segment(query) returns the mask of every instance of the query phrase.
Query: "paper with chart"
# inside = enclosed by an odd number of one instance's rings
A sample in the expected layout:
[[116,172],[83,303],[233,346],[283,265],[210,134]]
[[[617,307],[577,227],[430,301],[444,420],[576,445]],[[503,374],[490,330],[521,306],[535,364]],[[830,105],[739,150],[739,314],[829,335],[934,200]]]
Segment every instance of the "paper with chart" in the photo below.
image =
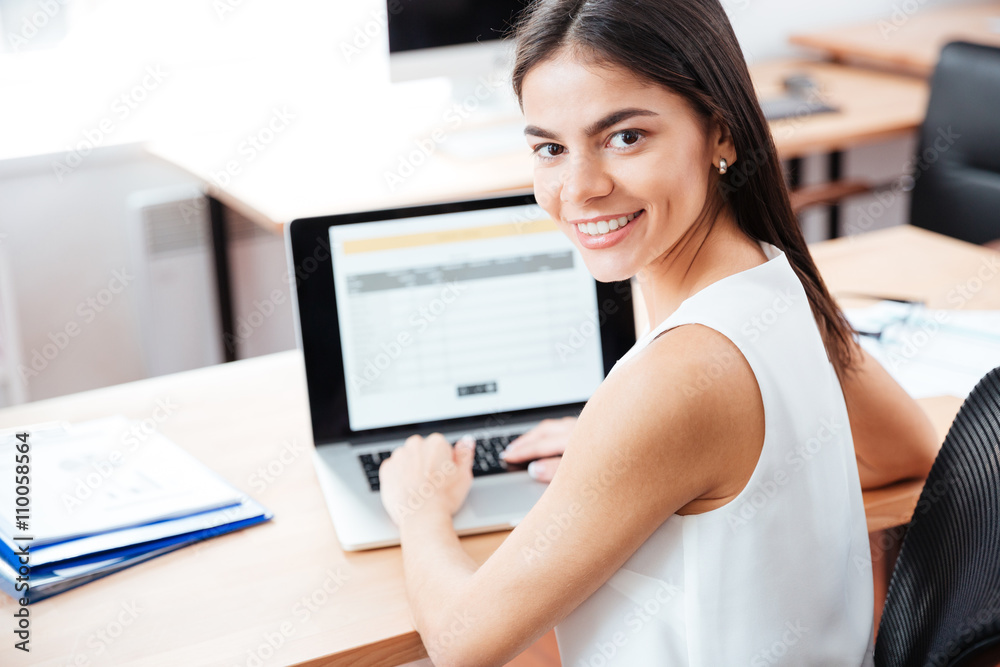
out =
[[[132,422],[123,417],[112,417],[74,425],[64,430],[48,430],[31,434],[31,505],[27,528],[18,530],[34,536],[33,545],[47,544],[85,535],[92,535],[240,503],[241,493],[170,440],[156,432],[127,438]],[[6,435],[0,442],[0,478],[14,478],[14,438]],[[0,506],[15,507],[15,485],[0,485]],[[0,515],[0,535],[9,538],[13,533],[12,516]]]
[[914,398],[951,395],[964,399],[985,374],[1000,364],[1000,311],[930,310],[917,305],[885,301],[867,308],[849,309],[844,312],[854,328],[876,335],[862,335],[859,342],[903,387]]
[[573,246],[536,207],[537,217],[514,219],[510,210],[498,209],[362,225],[344,225],[331,228],[336,294],[348,394],[350,425],[355,430],[587,400],[604,378],[595,283]]

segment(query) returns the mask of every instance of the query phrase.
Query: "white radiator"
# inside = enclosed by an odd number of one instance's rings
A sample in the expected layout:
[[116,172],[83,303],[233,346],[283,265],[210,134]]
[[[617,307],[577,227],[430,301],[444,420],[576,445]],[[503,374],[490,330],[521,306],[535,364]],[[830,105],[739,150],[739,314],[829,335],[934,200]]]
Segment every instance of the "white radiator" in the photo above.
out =
[[19,329],[16,318],[16,305],[14,301],[14,290],[11,281],[10,264],[6,255],[7,250],[3,245],[4,238],[0,233],[0,407],[18,404],[27,400],[26,384],[20,371],[21,362]]
[[130,247],[137,272],[138,311],[143,357],[148,377],[221,363],[224,359],[208,201],[199,189],[187,187],[144,191],[133,194],[128,200],[132,218]]

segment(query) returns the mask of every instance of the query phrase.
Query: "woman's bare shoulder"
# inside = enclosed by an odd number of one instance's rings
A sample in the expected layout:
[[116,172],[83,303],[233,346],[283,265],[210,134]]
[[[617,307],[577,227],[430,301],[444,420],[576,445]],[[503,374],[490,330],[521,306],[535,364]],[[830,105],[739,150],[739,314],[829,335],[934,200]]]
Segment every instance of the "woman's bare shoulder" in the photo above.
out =
[[759,388],[751,367],[734,343],[721,333],[703,325],[691,324],[671,329],[657,337],[609,377],[593,398],[595,411],[615,405],[637,440],[655,449],[661,443],[672,442],[672,456],[689,466],[689,474],[704,477],[706,490],[689,509],[704,511],[738,494],[749,479],[759,458],[764,436],[764,410]]

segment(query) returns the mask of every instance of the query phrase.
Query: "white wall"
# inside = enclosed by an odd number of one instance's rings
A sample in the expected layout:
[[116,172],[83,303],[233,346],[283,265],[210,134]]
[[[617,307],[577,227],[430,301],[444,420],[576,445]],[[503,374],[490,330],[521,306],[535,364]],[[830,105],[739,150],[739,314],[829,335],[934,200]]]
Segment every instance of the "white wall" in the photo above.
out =
[[127,224],[132,221],[125,203],[130,193],[152,187],[195,183],[188,174],[143,154],[137,146],[95,150],[78,169],[60,181],[52,173],[52,157],[45,156],[0,162],[0,226],[8,263],[6,273],[13,287],[21,341],[21,363],[31,370],[24,373],[29,401],[144,378],[138,330],[136,295],[131,277],[136,270],[130,256]]

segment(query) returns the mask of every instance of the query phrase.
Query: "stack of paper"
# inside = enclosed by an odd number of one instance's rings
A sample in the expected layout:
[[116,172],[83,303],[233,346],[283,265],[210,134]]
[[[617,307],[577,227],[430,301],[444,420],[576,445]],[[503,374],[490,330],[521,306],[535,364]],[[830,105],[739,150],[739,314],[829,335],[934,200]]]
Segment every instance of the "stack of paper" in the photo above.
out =
[[[273,515],[159,433],[146,433],[121,416],[71,426],[59,424],[27,429],[30,445],[30,488],[28,512],[15,515],[16,487],[10,483],[0,484],[0,536],[0,590],[15,598],[27,597],[31,603],[192,543],[268,520]],[[16,473],[15,447],[19,442],[13,429],[0,434],[0,479],[13,480]],[[28,576],[21,571],[27,547]]]
[[916,304],[885,301],[867,308],[846,310],[845,314],[853,327],[864,334],[858,338],[863,348],[879,361],[910,395],[916,398],[944,395],[952,395],[964,399],[987,372],[1000,365],[1000,311],[931,310]]

